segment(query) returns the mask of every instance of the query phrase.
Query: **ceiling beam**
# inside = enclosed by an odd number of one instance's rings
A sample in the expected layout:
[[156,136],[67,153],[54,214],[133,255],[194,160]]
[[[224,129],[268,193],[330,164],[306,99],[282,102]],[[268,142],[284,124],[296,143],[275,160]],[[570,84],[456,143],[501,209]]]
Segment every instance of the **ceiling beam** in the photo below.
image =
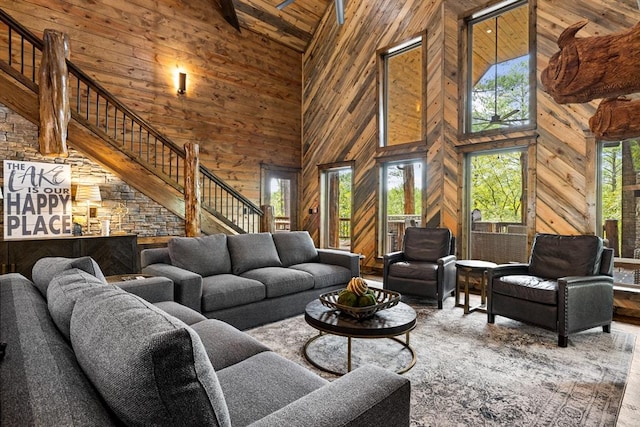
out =
[[222,9],[223,16],[227,22],[233,26],[237,30],[240,32],[240,25],[237,16],[235,8],[232,0],[220,0],[220,4]]

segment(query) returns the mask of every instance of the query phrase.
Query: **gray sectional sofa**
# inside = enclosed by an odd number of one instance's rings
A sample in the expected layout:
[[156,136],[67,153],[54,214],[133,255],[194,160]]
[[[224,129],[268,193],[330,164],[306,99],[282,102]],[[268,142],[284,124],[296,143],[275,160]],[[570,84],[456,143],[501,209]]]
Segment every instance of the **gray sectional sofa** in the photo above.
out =
[[380,368],[365,366],[331,382],[276,354],[250,336],[219,320],[207,319],[201,314],[170,300],[173,294],[171,281],[163,281],[143,291],[150,302],[105,281],[92,259],[56,259],[54,263],[46,258],[34,266],[34,283],[16,273],[0,276],[0,341],[7,344],[0,365],[0,426],[15,426],[199,425],[208,426],[334,426],[409,425],[410,383],[406,378]]
[[207,317],[222,320],[240,329],[246,329],[303,313],[306,304],[316,298],[322,293],[344,288],[351,278],[359,275],[359,255],[342,251],[315,248],[313,240],[306,230],[282,233],[260,233],[237,235],[220,234],[201,237],[179,237],[171,239],[166,248],[145,249],[141,253],[142,273],[171,278],[175,286],[175,301],[202,313]]

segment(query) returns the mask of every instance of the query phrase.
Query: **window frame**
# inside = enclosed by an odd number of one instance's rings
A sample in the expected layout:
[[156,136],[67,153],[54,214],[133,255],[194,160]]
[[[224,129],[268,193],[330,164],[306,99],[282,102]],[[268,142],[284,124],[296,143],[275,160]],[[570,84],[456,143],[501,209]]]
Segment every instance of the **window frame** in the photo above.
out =
[[[461,110],[460,121],[461,137],[474,137],[480,135],[502,134],[519,131],[535,129],[537,125],[536,96],[537,82],[536,71],[536,27],[535,0],[506,0],[493,6],[484,9],[466,18],[463,31],[465,43],[461,57],[467,59],[463,61],[465,70],[462,76]],[[528,18],[529,90],[528,98],[529,120],[525,125],[508,126],[485,130],[473,131],[472,106],[473,98],[472,94],[473,88],[472,76],[473,66],[473,25],[520,7],[527,7]]]

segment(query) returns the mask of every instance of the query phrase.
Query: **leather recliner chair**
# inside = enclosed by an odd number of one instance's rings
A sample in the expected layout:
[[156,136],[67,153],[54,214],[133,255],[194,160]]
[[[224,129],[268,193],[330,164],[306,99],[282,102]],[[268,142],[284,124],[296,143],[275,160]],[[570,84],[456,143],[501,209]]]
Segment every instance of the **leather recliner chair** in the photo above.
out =
[[403,244],[403,251],[392,252],[384,255],[383,288],[405,294],[425,298],[437,299],[438,309],[442,309],[444,299],[455,294],[456,274],[455,238],[448,228],[434,228],[406,227]]
[[534,239],[528,264],[504,264],[488,270],[488,299],[487,310],[489,323],[494,323],[497,315],[539,326],[558,333],[558,346],[567,347],[569,334],[601,326],[604,332],[610,332],[613,312],[613,249],[603,248],[603,241],[600,237],[591,235],[567,236],[548,234],[537,234]]

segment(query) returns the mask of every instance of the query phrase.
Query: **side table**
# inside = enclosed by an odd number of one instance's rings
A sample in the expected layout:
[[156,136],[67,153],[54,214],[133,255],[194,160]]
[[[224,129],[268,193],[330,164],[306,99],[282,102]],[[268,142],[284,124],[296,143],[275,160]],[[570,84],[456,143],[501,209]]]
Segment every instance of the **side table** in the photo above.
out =
[[[492,262],[477,260],[458,260],[455,265],[457,269],[456,276],[456,287],[455,306],[460,306],[464,307],[464,313],[467,314],[476,310],[486,311],[486,276],[487,269],[497,266],[497,264]],[[470,290],[469,289],[470,275],[473,273],[481,273],[481,279],[480,289],[481,293],[481,303],[478,305],[473,307],[469,307]],[[464,304],[460,304],[460,285],[459,276],[461,272],[465,274],[464,289],[465,298],[464,300]]]

